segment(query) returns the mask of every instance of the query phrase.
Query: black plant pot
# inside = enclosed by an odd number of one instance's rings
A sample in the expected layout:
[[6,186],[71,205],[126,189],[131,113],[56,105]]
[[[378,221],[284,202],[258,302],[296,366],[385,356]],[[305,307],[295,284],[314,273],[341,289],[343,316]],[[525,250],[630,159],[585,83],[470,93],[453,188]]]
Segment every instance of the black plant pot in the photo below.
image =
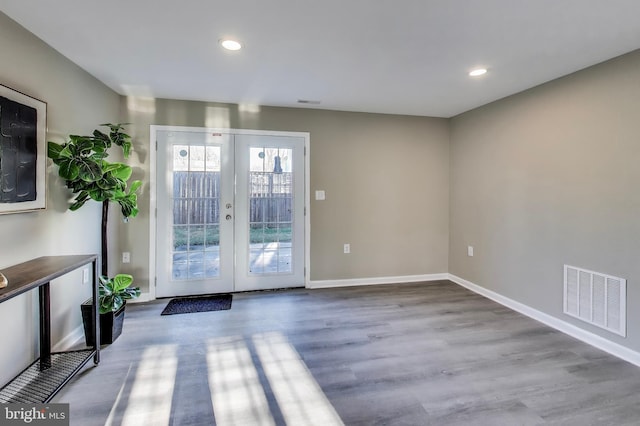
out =
[[[100,314],[100,344],[111,344],[119,337],[122,331],[125,314],[125,303],[123,306],[115,312]],[[90,299],[81,304],[81,309],[83,321],[85,337],[86,346],[93,346],[94,326],[92,311],[91,299]]]

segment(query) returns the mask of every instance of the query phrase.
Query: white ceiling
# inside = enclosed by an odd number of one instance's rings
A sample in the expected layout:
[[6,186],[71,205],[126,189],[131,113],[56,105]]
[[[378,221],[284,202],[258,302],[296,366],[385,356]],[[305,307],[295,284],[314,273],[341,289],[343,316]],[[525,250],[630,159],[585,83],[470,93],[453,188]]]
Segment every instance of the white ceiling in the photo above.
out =
[[[122,95],[299,107],[298,99],[318,100],[322,103],[305,107],[341,110],[449,117],[633,50],[640,48],[640,0],[236,0],[0,0],[0,10]],[[246,46],[239,52],[223,51],[216,42],[227,35],[238,39]],[[486,75],[472,80],[466,73],[478,65],[490,69]]]

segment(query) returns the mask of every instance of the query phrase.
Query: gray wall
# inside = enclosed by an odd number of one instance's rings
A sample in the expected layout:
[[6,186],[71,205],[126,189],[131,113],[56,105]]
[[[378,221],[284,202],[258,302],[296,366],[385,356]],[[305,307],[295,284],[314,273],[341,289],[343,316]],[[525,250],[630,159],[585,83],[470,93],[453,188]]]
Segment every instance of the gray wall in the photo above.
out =
[[[0,83],[44,101],[48,104],[48,139],[62,142],[65,135],[89,132],[100,123],[118,119],[120,97],[0,12]],[[0,269],[43,255],[99,253],[100,208],[99,204],[89,205],[77,212],[67,212],[68,192],[49,161],[47,171],[47,210],[40,212],[0,215]],[[30,363],[37,354],[38,322],[37,292],[29,292],[0,305],[0,384],[5,383]],[[76,271],[54,282],[51,289],[52,305],[52,340],[54,344],[81,325],[79,304],[90,295],[90,286],[82,284],[82,272]]]
[[[451,122],[451,216],[449,271],[453,274],[638,351],[640,347],[640,312],[637,308],[640,304],[640,189],[640,50],[456,117]],[[628,282],[628,339],[624,339],[566,316],[562,312],[563,268],[564,263],[625,278]],[[475,246],[475,257],[467,257],[467,245]]]
[[[442,273],[447,271],[448,246],[449,140],[448,120],[432,118],[285,108],[263,107],[253,112],[239,111],[239,106],[185,101],[123,98],[124,121],[133,123],[130,129],[136,142],[133,160],[136,164],[137,177],[149,182],[149,124],[223,127],[251,129],[310,132],[310,178],[312,195],[318,188],[326,191],[326,201],[311,201],[311,280],[326,280]],[[121,225],[122,250],[132,251],[132,262],[128,269],[143,281],[149,277],[148,260],[149,214],[148,210],[149,190],[147,185],[141,198],[142,212],[133,222]],[[343,254],[343,243],[351,243],[352,254]]]

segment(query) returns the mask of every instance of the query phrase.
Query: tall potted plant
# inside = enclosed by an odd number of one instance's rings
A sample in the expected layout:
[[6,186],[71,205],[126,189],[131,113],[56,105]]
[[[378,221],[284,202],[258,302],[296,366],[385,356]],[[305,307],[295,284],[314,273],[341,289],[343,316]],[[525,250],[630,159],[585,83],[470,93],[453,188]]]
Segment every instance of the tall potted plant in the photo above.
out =
[[[92,200],[102,203],[101,238],[101,268],[99,304],[101,312],[100,317],[102,343],[112,343],[120,333],[124,316],[124,300],[138,296],[140,292],[139,288],[129,288],[134,279],[129,275],[121,274],[109,279],[108,268],[108,218],[109,206],[112,201],[119,204],[124,220],[136,216],[138,212],[137,193],[142,184],[140,180],[135,180],[128,186],[132,173],[131,167],[123,163],[107,161],[108,151],[113,145],[119,146],[122,150],[125,159],[129,157],[131,146],[131,137],[125,133],[122,124],[102,124],[110,130],[106,133],[96,129],[91,136],[70,135],[68,142],[61,144],[48,141],[48,155],[59,168],[58,175],[65,180],[66,185],[76,196],[68,208],[73,211],[80,209],[87,201]],[[92,318],[89,305],[89,315],[83,314],[85,321],[85,330],[93,330],[92,324],[87,327],[86,320]],[[87,342],[91,341],[85,332]],[[85,302],[83,309],[87,310]],[[117,294],[114,298],[114,290]]]

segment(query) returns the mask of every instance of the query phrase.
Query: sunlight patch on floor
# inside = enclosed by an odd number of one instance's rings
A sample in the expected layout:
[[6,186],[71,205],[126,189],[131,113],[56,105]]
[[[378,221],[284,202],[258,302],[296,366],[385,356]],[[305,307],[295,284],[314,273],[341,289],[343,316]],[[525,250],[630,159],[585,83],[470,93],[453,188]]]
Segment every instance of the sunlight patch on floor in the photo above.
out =
[[276,425],[271,415],[266,397],[260,382],[257,371],[253,363],[250,352],[242,337],[211,339],[207,346],[207,364],[209,373],[209,384],[214,410],[216,424],[220,426],[227,425]]
[[[249,337],[235,336],[210,339],[206,342],[206,352],[207,376],[216,424],[220,426],[250,425],[274,426],[277,418],[285,421],[287,425],[324,426],[336,426],[344,424],[296,350],[282,333],[270,332]],[[138,363],[121,424],[127,426],[150,425],[158,426],[171,424],[172,402],[178,365],[178,345],[156,345],[147,347]],[[120,398],[126,395],[123,385],[115,405],[119,405]],[[110,415],[109,423],[117,423],[117,417]]]
[[125,413],[121,424],[125,426],[154,425],[168,425],[170,420],[173,393],[178,363],[177,352],[178,345],[155,345],[149,347],[145,350],[139,363]]
[[129,366],[129,368],[117,395],[114,403],[112,407],[105,423],[105,426],[112,426],[115,424],[114,421],[119,405],[124,393],[128,378],[131,372],[133,364],[131,363]]
[[313,425],[324,426],[343,425],[343,423],[335,410],[295,349],[281,333],[274,332],[253,336],[253,341],[263,369],[285,420],[288,425]]

